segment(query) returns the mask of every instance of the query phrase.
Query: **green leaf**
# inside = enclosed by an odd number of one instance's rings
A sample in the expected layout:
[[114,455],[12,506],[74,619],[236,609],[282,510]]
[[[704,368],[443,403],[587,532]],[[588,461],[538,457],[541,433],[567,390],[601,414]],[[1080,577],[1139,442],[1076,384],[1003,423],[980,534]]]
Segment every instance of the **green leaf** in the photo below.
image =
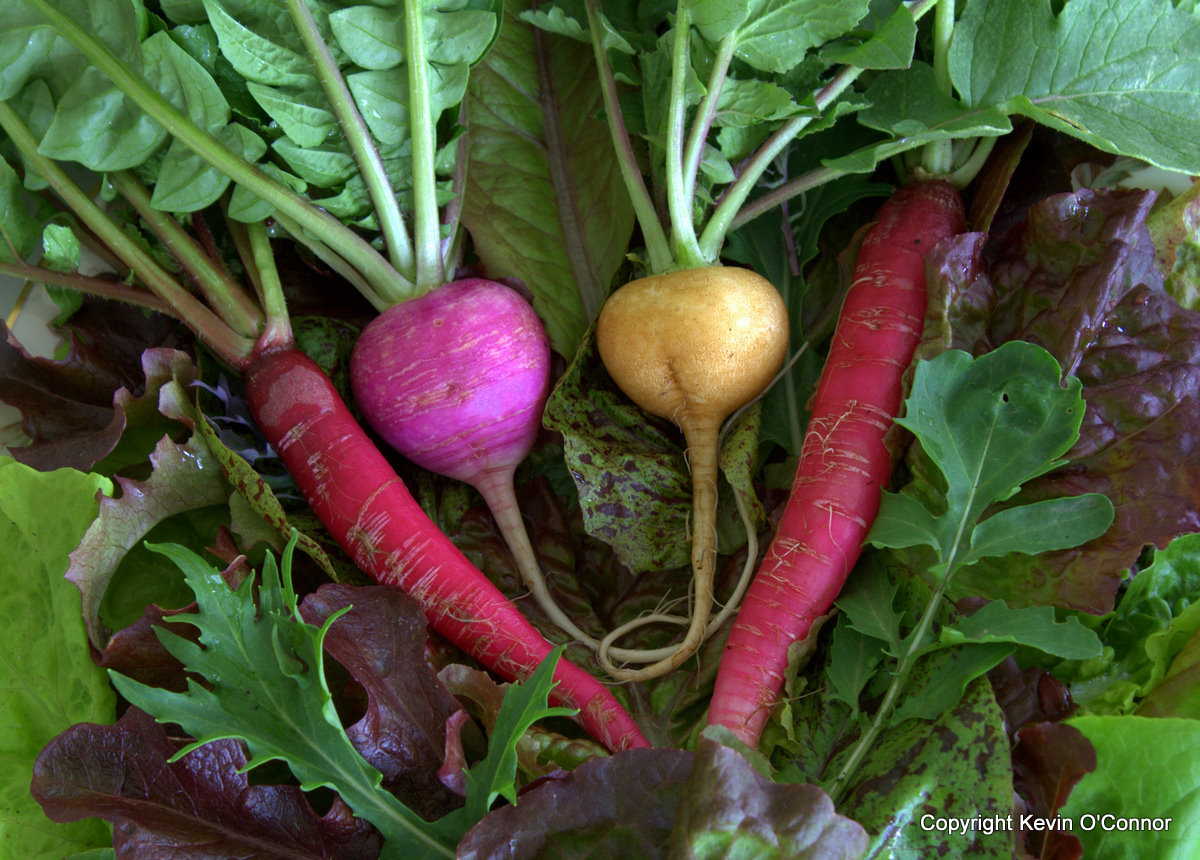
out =
[[4,659],[0,661],[0,725],[5,726],[0,736],[0,837],[6,855],[14,857],[57,857],[111,843],[106,826],[94,819],[60,826],[49,821],[28,792],[37,753],[54,737],[77,722],[111,722],[115,717],[115,698],[102,672],[93,663],[79,611],[79,593],[63,576],[67,557],[97,513],[97,495],[112,493],[112,484],[105,478],[68,469],[42,473],[6,457],[0,457],[0,541],[4,554],[0,593],[0,616],[5,619],[0,635]]
[[830,646],[828,667],[826,676],[829,683],[826,693],[831,699],[843,702],[850,706],[856,716],[860,711],[859,700],[862,692],[874,677],[884,655],[881,641],[877,638],[866,634],[846,623],[840,623],[835,629]]
[[488,752],[484,759],[471,767],[466,773],[466,803],[461,810],[446,817],[463,821],[462,832],[484,816],[498,798],[503,797],[511,803],[516,803],[517,743],[529,728],[540,719],[558,716],[571,716],[578,712],[574,709],[547,706],[548,696],[555,685],[553,674],[564,649],[560,646],[548,655],[529,678],[508,688],[489,737]]
[[338,128],[337,120],[318,88],[292,89],[267,86],[252,81],[247,84],[248,91],[261,108],[278,124],[292,141],[303,147],[316,147],[326,141]]
[[871,566],[850,578],[835,604],[846,616],[844,623],[859,632],[885,643],[895,655],[901,647],[901,626],[904,614],[895,608],[896,598],[899,586],[890,580],[881,566]]
[[217,35],[221,50],[237,72],[250,82],[274,86],[306,87],[315,83],[310,62],[302,55],[241,23],[225,9],[220,0],[203,0],[210,22]]
[[995,107],[1025,115],[1110,152],[1138,157],[1165,168],[1193,173],[1200,172],[1200,152],[1194,143],[1200,136],[1200,19],[1161,0],[1071,0],[1055,15],[1050,1],[970,0],[958,21],[949,55],[952,82],[965,101],[975,107]]
[[867,539],[874,545],[880,547],[903,548],[921,545],[927,545],[936,549],[940,547],[941,536],[939,519],[925,507],[923,503],[912,497],[904,494],[884,490],[879,511]]
[[972,643],[1003,642],[1036,648],[1048,654],[1066,659],[1089,659],[1101,655],[1102,644],[1095,632],[1083,626],[1077,617],[1069,617],[1064,621],[1057,621],[1055,607],[1043,606],[1011,609],[1002,601],[990,601],[969,616],[961,619],[952,626],[943,627],[940,633],[940,644],[945,645]]
[[[1079,379],[1072,378],[1061,386],[1061,369],[1052,356],[1041,348],[1023,341],[1011,341],[977,359],[962,351],[950,350],[929,361],[919,361],[903,417],[896,422],[912,431],[946,480],[946,510],[935,515],[940,569],[948,564],[956,566],[966,559],[974,527],[989,504],[1009,499],[1026,481],[1052,470],[1077,438],[1084,411]],[[997,526],[984,534],[990,542],[998,541]],[[912,506],[902,502],[902,513],[912,518]],[[914,543],[927,541],[928,534],[919,531]],[[922,529],[928,529],[928,520],[913,522]],[[1102,518],[1096,518],[1092,527],[1100,525]]]
[[580,62],[582,46],[572,41],[544,34],[535,42],[534,31],[516,17],[525,4],[511,3],[498,39],[483,61],[472,70],[466,105],[469,121],[467,180],[463,197],[462,220],[485,267],[493,277],[519,278],[533,291],[535,308],[544,322],[553,348],[565,357],[575,354],[590,319],[597,313],[624,258],[633,226],[633,208],[623,185],[607,128],[596,115],[601,105],[600,87],[590,63]]
[[200,630],[197,643],[163,630],[158,635],[164,646],[191,671],[207,679],[205,687],[193,682],[182,694],[147,686],[112,672],[113,685],[130,701],[162,722],[177,722],[196,740],[182,748],[177,755],[211,740],[236,737],[246,744],[249,752],[247,770],[273,760],[284,760],[306,791],[325,785],[337,791],[354,813],[375,825],[385,837],[388,855],[421,858],[453,857],[453,842],[444,832],[420,818],[380,786],[381,775],[359,755],[346,735],[332,701],[324,676],[322,643],[326,631],[341,613],[333,613],[320,628],[304,623],[298,615],[290,574],[292,544],[285,552],[282,576],[269,555],[261,572],[257,606],[253,598],[255,577],[248,576],[236,591],[230,590],[219,572],[190,551],[170,544],[155,547],[179,566],[196,596],[196,613],[171,617],[174,622],[187,623]]
[[1074,496],[1036,502],[1002,510],[979,523],[972,533],[970,549],[963,562],[968,565],[981,558],[1002,556],[1014,552],[1033,554],[1074,547],[1105,533],[1114,519],[1114,506],[1106,496],[1094,492]]
[[111,171],[132,168],[146,161],[167,140],[167,131],[138,108],[98,69],[89,65],[59,100],[54,118],[42,139],[39,152],[54,159],[76,161],[95,171]]
[[45,265],[58,271],[68,272],[77,270],[81,260],[81,245],[73,230],[67,225],[51,223],[44,226],[42,242]]
[[736,30],[735,55],[755,68],[766,72],[783,73],[794,67],[810,49],[847,32],[861,20],[868,10],[868,0],[849,0],[845,2],[829,3],[822,0],[752,0],[748,3],[708,2],[697,3],[693,15],[698,29],[711,41],[717,41]]
[[910,143],[959,138],[993,137],[1007,134],[1013,127],[1005,112],[997,106],[973,107],[939,91],[932,66],[915,61],[909,68],[883,73],[873,80],[865,95],[872,105],[857,115],[862,124],[885,132],[896,138],[908,138]]
[[[832,45],[822,52],[823,58],[829,61],[865,69],[894,69],[907,68],[912,62],[917,34],[916,23],[907,5],[901,2],[878,26],[874,33],[862,43],[850,45]],[[929,95],[933,96],[935,91],[930,91]]]
[[[216,201],[230,184],[230,178],[179,141],[175,139],[169,146],[159,168],[150,203],[157,209],[175,213],[186,213],[203,209]],[[252,163],[257,162],[267,150],[266,143],[256,134],[238,123],[231,123],[218,130],[215,137],[230,150]]]
[[[1141,860],[1171,860],[1200,855],[1200,764],[1194,750],[1200,747],[1200,720],[1170,718],[1156,719],[1133,716],[1085,716],[1069,720],[1069,724],[1083,733],[1095,748],[1098,767],[1083,777],[1073,790],[1060,814],[1078,824],[1073,831],[1083,845],[1084,856],[1102,858],[1137,858]],[[1139,826],[1140,819],[1149,819],[1150,827]]]
[[939,651],[943,656],[933,663],[919,664],[911,676],[911,681],[894,712],[886,718],[889,725],[899,725],[908,720],[935,720],[952,709],[960,702],[969,684],[980,679],[1016,649],[1006,642],[984,642],[968,644],[946,651]]

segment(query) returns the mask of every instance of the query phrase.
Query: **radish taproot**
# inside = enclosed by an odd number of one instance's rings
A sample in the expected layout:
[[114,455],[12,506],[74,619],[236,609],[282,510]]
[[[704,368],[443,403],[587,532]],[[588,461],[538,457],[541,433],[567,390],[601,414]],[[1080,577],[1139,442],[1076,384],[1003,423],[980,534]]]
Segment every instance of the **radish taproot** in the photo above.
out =
[[[219,358],[242,372],[254,393],[254,416],[276,449],[290,451],[284,460],[329,532],[373,577],[411,589],[435,630],[507,678],[526,678],[551,651],[551,645],[428,519],[320,373],[296,370],[304,358],[294,347],[286,307],[262,221],[246,226],[229,221],[230,232],[263,307],[263,318],[249,323],[259,337],[245,335],[246,322],[237,318],[239,285],[227,281],[208,283],[204,293],[224,314],[215,316],[121,231],[54,161],[38,153],[38,141],[7,103],[0,103],[0,125],[30,165],[168,308],[194,328]],[[361,235],[234,152],[163,97],[134,69],[47,0],[30,0],[40,15],[178,142],[270,207],[273,223],[346,277],[379,309],[430,292],[454,266],[460,244],[453,224],[445,242],[436,205],[435,119],[429,93],[420,91],[420,75],[409,73],[416,243],[409,241],[403,220],[393,211],[396,199],[371,138],[309,8],[298,0],[286,4],[316,66],[378,211],[390,262]],[[580,721],[611,750],[648,745],[630,716],[595,678],[565,663],[553,699],[582,708]],[[407,69],[424,65],[420,4],[406,1]],[[202,255],[206,249],[173,233],[160,235],[163,245],[185,255]],[[174,230],[166,221],[151,230]],[[318,402],[323,413],[309,411]]]
[[618,679],[629,680],[655,676],[676,667],[701,646],[711,610],[717,552],[716,523],[719,434],[724,420],[763,392],[784,362],[790,332],[786,307],[774,285],[748,269],[712,266],[644,277],[619,288],[604,305],[598,318],[596,338],[603,363],[621,390],[646,411],[674,422],[683,432],[693,488],[692,539],[693,605],[686,634],[671,655],[638,670],[608,668]]
[[902,403],[902,381],[921,335],[926,307],[924,258],[936,243],[965,230],[963,207],[956,186],[941,180],[927,180],[900,187],[881,208],[877,221],[864,238],[825,365],[810,406],[811,415],[789,499],[763,561],[745,597],[722,656],[709,713],[709,723],[723,726],[754,747],[782,688],[790,645],[806,636],[814,621],[829,611],[857,559],[876,514],[893,464],[884,440]]

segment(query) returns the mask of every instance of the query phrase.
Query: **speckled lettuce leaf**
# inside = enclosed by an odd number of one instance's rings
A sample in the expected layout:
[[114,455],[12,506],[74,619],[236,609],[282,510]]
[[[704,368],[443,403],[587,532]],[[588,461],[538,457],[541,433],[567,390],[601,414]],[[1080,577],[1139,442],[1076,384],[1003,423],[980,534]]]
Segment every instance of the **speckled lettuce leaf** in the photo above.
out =
[[[988,559],[960,571],[951,587],[952,596],[978,595],[1004,599],[1012,605],[1055,604],[1102,614],[1111,610],[1117,588],[1147,544],[1165,547],[1176,535],[1200,531],[1200,515],[1194,503],[1194,488],[1200,481],[1200,405],[1200,313],[1184,309],[1164,291],[1145,221],[1154,196],[1144,191],[1087,191],[1058,195],[1032,205],[1024,222],[987,244],[967,233],[935,252],[929,263],[933,287],[945,298],[925,345],[935,342],[981,354],[1008,340],[1021,339],[1041,345],[1057,358],[1065,373],[1079,378],[1087,407],[1078,441],[1066,454],[1066,465],[1025,485],[1019,500],[1030,502],[1086,492],[1104,493],[1115,506],[1115,523],[1102,537],[1075,548],[1035,556]],[[914,453],[908,463],[915,476],[911,489],[936,485],[927,460]]]
[[[919,818],[926,812],[938,817],[1006,816],[1012,811],[1013,793],[1011,765],[1003,716],[986,679],[978,678],[966,685],[964,696],[933,719],[912,719],[883,730],[846,783],[837,809],[864,825],[871,839],[864,857],[916,860],[938,855],[1005,860],[1012,857],[1012,833],[952,835],[920,827]],[[834,779],[861,731],[848,705],[811,688],[790,706],[795,719],[795,739],[777,746],[771,757],[786,779],[827,785]],[[941,672],[953,662],[955,651],[938,651],[926,658],[913,677],[917,691],[940,683]],[[809,684],[820,684],[820,679],[809,676]]]
[[[603,368],[591,329],[579,352],[549,397],[543,420],[546,426],[564,436],[564,456],[577,489],[587,532],[612,546],[622,563],[638,572],[689,566],[688,523],[692,506],[691,479],[687,469],[681,432],[670,422],[647,414],[628,399]],[[756,523],[764,516],[751,482],[756,461],[761,409],[747,409],[722,440],[720,471],[745,504]],[[721,504],[718,523],[721,553],[732,551],[745,543],[745,529],[731,505]]]
[[624,395],[602,367],[594,337],[588,337],[576,358],[550,395],[543,418],[546,426],[563,434],[565,457],[579,493],[579,499],[588,532],[612,546],[623,563],[637,572],[688,565],[687,521],[691,506],[691,491],[679,432],[668,422],[648,416]]
[[552,347],[563,356],[573,356],[589,323],[599,309],[624,258],[633,225],[633,212],[603,120],[597,116],[602,98],[592,63],[580,61],[588,50],[575,41],[534,29],[517,18],[526,3],[508,3],[499,36],[484,60],[472,69],[465,105],[469,122],[467,182],[463,194],[462,222],[490,276],[520,278],[534,294],[534,306],[545,324]]
[[79,611],[79,594],[63,577],[67,556],[97,513],[96,495],[111,492],[112,484],[105,478],[68,469],[41,473],[7,457],[0,457],[0,543],[5,558],[0,568],[0,645],[5,657],[0,663],[0,726],[0,762],[0,841],[7,857],[59,857],[109,843],[107,828],[94,820],[58,827],[51,824],[28,792],[36,755],[55,735],[79,721],[110,722],[115,716],[115,697],[102,670],[93,664]]

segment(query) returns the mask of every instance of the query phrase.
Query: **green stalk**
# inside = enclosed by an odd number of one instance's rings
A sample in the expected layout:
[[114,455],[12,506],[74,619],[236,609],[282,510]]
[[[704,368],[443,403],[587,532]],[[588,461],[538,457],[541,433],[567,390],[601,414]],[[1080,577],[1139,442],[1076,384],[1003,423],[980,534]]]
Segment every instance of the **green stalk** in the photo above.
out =
[[16,278],[25,281],[64,287],[73,291],[128,303],[173,317],[177,316],[170,306],[153,294],[141,288],[118,281],[82,275],[75,272],[64,272],[22,263],[0,263],[0,276]]
[[717,111],[720,96],[734,53],[736,42],[731,34],[722,39],[718,48],[705,93],[697,112],[683,156],[684,179],[685,183],[684,196],[687,201],[693,199],[704,147]]
[[603,43],[597,0],[585,0],[591,40],[599,75],[607,122],[623,180],[631,199],[649,256],[650,269],[654,272],[665,272],[672,268],[673,261],[670,246],[650,194],[647,188],[623,118],[618,97],[615,77]]
[[371,245],[332,216],[309,203],[305,198],[268,177],[260,170],[230,150],[172,105],[106,46],[46,0],[29,0],[30,4],[50,23],[54,30],[77,48],[125,94],[172,135],[194,151],[209,164],[292,219],[321,241],[338,248],[340,254],[358,269],[375,290],[396,302],[411,295],[411,287]]
[[[726,236],[755,185],[772,162],[817,116],[802,116],[785,122],[747,162],[737,179],[728,187],[701,234],[699,242],[701,253],[708,258],[716,259]],[[844,66],[828,83],[814,94],[818,116],[837,100],[865,70],[854,66]],[[919,19],[940,0],[917,0],[909,10],[914,19]],[[741,218],[739,224],[749,219]]]
[[[949,69],[948,55],[955,24],[955,0],[938,0],[935,11],[933,37],[933,61],[935,84],[940,93],[947,96],[953,96],[953,89]],[[942,176],[950,173],[954,166],[953,140],[939,140],[928,143],[923,152],[922,167],[933,176]]]
[[684,178],[684,137],[687,111],[686,86],[690,62],[690,11],[689,0],[679,0],[676,11],[672,61],[671,85],[668,112],[666,156],[666,175],[667,199],[675,261],[685,267],[695,267],[709,264],[713,258],[704,258],[698,245],[693,217],[693,196],[687,192],[689,187],[694,187],[694,176],[687,182]]
[[347,86],[336,61],[320,33],[315,20],[304,0],[287,0],[288,9],[304,43],[319,80],[342,130],[367,187],[393,267],[412,278],[414,274],[413,247],[393,189],[369,130]]
[[256,281],[266,316],[266,325],[258,341],[258,347],[265,350],[288,347],[295,344],[282,285],[266,228],[261,222],[246,225],[246,231],[253,267],[257,274]]
[[125,170],[109,174],[109,180],[117,191],[124,197],[191,276],[210,307],[233,330],[244,337],[253,338],[257,336],[264,322],[262,311],[229,275],[217,267],[192,236],[185,231],[174,218],[151,205],[149,192],[136,177]]
[[277,212],[274,217],[276,223],[296,240],[309,249],[314,255],[355,288],[370,302],[375,309],[381,312],[389,307],[392,303],[378,295],[366,281],[358,270],[334,250],[315,239],[298,224],[286,216]]
[[701,253],[712,259],[716,259],[731,227],[732,221],[767,168],[812,121],[848,89],[864,70],[853,66],[844,66],[815,97],[818,114],[796,117],[788,121],[770,137],[748,161],[738,178],[726,190],[721,201],[713,211],[700,237],[699,244]]
[[91,230],[122,260],[150,291],[163,300],[176,316],[186,321],[215,352],[231,365],[238,365],[248,357],[253,347],[253,340],[235,332],[211,310],[181,286],[99,208],[97,204],[73,182],[55,162],[39,153],[37,141],[6,102],[0,102],[0,126],[20,152],[81,221]]
[[906,688],[913,662],[923,650],[926,638],[941,602],[947,580],[943,579],[937,587],[916,628],[910,638],[910,644],[898,663],[889,686],[873,720],[861,736],[831,784],[827,788],[827,793],[836,803],[840,800],[839,793],[844,783],[854,772],[880,733],[899,695]]
[[[743,205],[730,221],[729,230],[735,230],[783,203],[812,189],[855,172],[860,172],[821,166],[789,181]],[[878,147],[876,151],[882,155],[880,161],[924,145],[903,138]]]
[[417,289],[424,292],[445,282],[445,268],[441,253],[441,231],[436,195],[436,127],[430,100],[429,67],[426,59],[424,29],[424,4],[413,0],[404,0],[406,50],[405,65],[408,78],[414,200],[415,282]]

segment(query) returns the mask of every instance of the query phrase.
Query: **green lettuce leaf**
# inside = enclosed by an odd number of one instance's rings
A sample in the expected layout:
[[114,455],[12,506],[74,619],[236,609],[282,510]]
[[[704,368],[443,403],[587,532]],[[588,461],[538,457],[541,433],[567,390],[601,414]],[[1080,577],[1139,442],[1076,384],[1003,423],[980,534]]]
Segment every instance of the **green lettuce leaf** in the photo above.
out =
[[1060,814],[1076,823],[1073,832],[1083,844],[1085,857],[1159,859],[1196,857],[1200,848],[1200,761],[1194,753],[1200,744],[1200,721],[1189,719],[1156,719],[1134,716],[1085,716],[1069,720],[1069,724],[1083,733],[1096,749],[1097,769],[1081,778]]
[[0,617],[4,617],[0,686],[5,692],[0,704],[0,725],[5,726],[0,744],[0,840],[8,857],[55,857],[111,843],[106,826],[94,820],[65,825],[52,825],[28,791],[36,755],[53,737],[77,722],[111,722],[115,717],[115,697],[102,671],[93,664],[79,610],[79,592],[63,578],[67,554],[78,542],[97,511],[96,495],[113,492],[110,480],[67,469],[40,473],[7,457],[0,457],[0,546],[4,547],[3,586],[0,590]]

